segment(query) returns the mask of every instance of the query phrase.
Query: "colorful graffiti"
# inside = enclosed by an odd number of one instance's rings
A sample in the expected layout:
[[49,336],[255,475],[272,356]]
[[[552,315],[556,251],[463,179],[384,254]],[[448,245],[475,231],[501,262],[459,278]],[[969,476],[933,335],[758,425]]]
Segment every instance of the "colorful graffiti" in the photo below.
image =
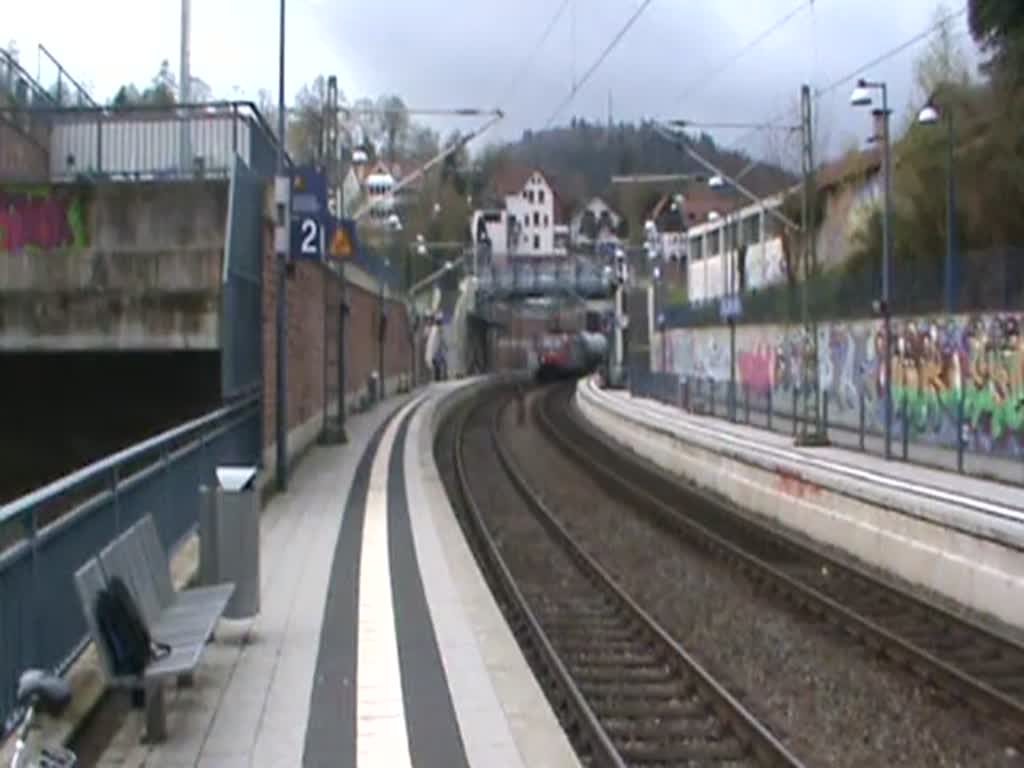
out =
[[39,249],[40,250],[72,247],[79,248],[87,246],[84,206],[80,194],[73,190],[52,188],[47,186],[0,188],[0,253]]
[[[1024,454],[1024,314],[1007,314],[897,319],[892,322],[891,366],[894,428],[901,434],[905,425],[913,439],[955,446],[958,439],[965,440],[971,449],[1019,456]],[[868,428],[879,430],[884,424],[885,367],[884,362],[885,337],[881,323],[873,320],[819,325],[819,373],[822,390],[828,393],[830,422],[858,427],[862,412]],[[800,377],[800,365],[813,364],[802,331],[773,326],[740,326],[736,333],[736,381],[754,395],[771,396],[781,409],[810,377]],[[670,330],[667,346],[666,367],[681,374],[724,381],[729,377],[729,341],[727,328]]]

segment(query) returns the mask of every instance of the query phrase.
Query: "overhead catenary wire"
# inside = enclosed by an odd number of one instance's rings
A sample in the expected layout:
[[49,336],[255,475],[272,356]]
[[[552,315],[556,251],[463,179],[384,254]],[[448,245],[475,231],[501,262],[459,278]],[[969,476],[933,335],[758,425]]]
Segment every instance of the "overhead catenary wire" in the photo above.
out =
[[[897,56],[929,37],[946,24],[965,14],[969,6],[965,2],[961,7],[941,17],[920,32],[858,66],[846,74],[813,92],[813,98],[815,102],[861,76],[865,71]],[[790,113],[788,109],[778,113],[770,119],[758,121],[758,126],[742,134],[724,148],[734,150],[758,132],[760,126],[780,122]]]
[[516,75],[510,80],[508,85],[503,91],[503,96],[498,102],[506,106],[520,85],[524,82],[525,76],[529,71],[535,60],[566,10],[569,6],[570,0],[562,0],[529,54],[524,59]]
[[545,124],[545,129],[550,128],[559,115],[573,100],[577,94],[624,37],[644,12],[654,0],[644,0],[620,29],[610,42],[571,90],[569,94],[562,100],[551,114]]
[[674,107],[693,95],[712,80],[730,68],[776,32],[783,28],[801,13],[809,8],[813,8],[814,0],[802,0],[799,4],[769,26],[730,56],[714,67],[708,72],[690,82],[679,95],[674,103]]

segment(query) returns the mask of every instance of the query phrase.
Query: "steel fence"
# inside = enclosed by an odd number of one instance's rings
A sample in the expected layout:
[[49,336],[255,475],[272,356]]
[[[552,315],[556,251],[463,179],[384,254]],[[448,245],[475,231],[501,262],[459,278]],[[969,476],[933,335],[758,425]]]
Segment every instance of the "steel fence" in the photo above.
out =
[[[967,312],[1019,309],[1024,303],[1024,247],[1008,246],[1002,248],[972,251],[963,254],[954,293],[956,311]],[[863,318],[872,315],[873,303],[881,297],[881,264],[860,261],[824,271],[806,284],[808,316],[820,320]],[[940,258],[894,264],[890,306],[892,315],[920,315],[942,312],[944,308],[943,262]],[[741,323],[780,324],[801,322],[803,283],[779,283],[743,293]],[[718,325],[722,323],[718,299],[664,306],[666,327],[676,328]]]
[[0,508],[0,718],[6,734],[16,715],[14,695],[17,676],[27,667],[65,670],[86,645],[87,629],[73,581],[74,572],[123,531],[145,515],[152,514],[164,546],[173,551],[198,524],[199,485],[215,483],[215,467],[227,464],[254,464],[259,451],[260,400],[253,395],[88,466]]
[[262,299],[263,293],[263,214],[265,183],[237,156],[229,188],[228,225],[222,273],[221,307],[219,328],[222,378],[222,396],[227,400],[260,386],[263,375]]
[[62,107],[49,102],[16,103],[0,109],[0,116],[19,126],[31,125],[35,135],[42,126],[48,139],[51,181],[64,181],[85,178],[138,181],[202,177],[228,178],[233,170],[235,156],[240,157],[259,176],[269,178],[274,176],[276,137],[253,103],[247,102],[218,102],[198,104]]
[[[687,376],[634,368],[629,371],[629,390],[632,396],[652,399],[694,415],[713,417],[796,437],[806,421],[810,427],[813,413],[806,419],[799,386],[780,397],[770,389],[759,391],[749,386],[707,377]],[[1015,484],[1024,484],[1024,444],[997,452],[983,444],[972,427],[969,403],[964,389],[960,397],[949,405],[949,440],[927,440],[915,408],[908,396],[894,396],[890,449],[893,460]],[[832,445],[882,457],[886,455],[884,432],[872,415],[879,405],[860,391],[854,419],[834,417],[830,392],[824,389],[821,394],[820,420]]]

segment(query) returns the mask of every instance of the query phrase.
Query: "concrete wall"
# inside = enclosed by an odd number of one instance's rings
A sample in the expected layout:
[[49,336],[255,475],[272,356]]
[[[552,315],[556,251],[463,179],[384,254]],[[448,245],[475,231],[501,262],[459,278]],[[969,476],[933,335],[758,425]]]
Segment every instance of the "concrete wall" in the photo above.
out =
[[160,183],[79,185],[8,185],[0,191],[0,350],[106,350],[217,349],[220,278],[227,209],[227,184],[223,182]]
[[[901,434],[905,407],[911,436],[916,441],[956,448],[959,401],[963,399],[963,430],[969,452],[1018,458],[1024,456],[1024,336],[1021,332],[1022,313],[895,318],[893,324],[892,386],[896,435]],[[867,428],[878,433],[884,426],[884,335],[880,319],[822,323],[818,330],[820,386],[828,393],[829,422],[858,428],[862,398]],[[770,394],[778,411],[789,412],[794,388],[799,388],[803,333],[800,327],[741,325],[736,330],[736,375],[739,387],[763,398]],[[725,327],[668,330],[665,347],[666,369],[683,375],[728,382],[730,362],[729,330]],[[661,369],[661,334],[652,346],[652,366]]]
[[19,125],[0,114],[0,180],[20,180],[43,181],[48,177],[49,169],[48,137],[46,131],[26,123]]
[[788,456],[727,438],[712,426],[678,421],[664,407],[602,392],[588,383],[578,390],[576,401],[583,415],[594,425],[637,454],[731,504],[829,546],[968,607],[1018,627],[1024,627],[1024,603],[1019,599],[1024,582],[1024,543],[1017,524],[969,510],[952,502],[939,501],[862,477],[808,464],[801,453]]

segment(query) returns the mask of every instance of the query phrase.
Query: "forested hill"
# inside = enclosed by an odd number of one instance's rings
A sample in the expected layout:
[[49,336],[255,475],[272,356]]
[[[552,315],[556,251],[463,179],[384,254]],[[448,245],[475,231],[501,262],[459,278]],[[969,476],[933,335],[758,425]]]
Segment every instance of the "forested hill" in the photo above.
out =
[[[561,192],[575,202],[595,193],[618,197],[611,184],[612,175],[656,173],[660,174],[707,173],[696,162],[656,132],[650,123],[612,125],[591,123],[574,118],[570,126],[535,132],[527,130],[519,140],[486,150],[482,159],[485,177],[498,166],[507,163],[541,168],[558,179]],[[735,173],[749,164],[751,158],[743,153],[719,149],[709,134],[693,135],[697,152],[728,173]],[[743,177],[744,185],[757,194],[769,194],[793,179],[775,165],[760,164]]]

